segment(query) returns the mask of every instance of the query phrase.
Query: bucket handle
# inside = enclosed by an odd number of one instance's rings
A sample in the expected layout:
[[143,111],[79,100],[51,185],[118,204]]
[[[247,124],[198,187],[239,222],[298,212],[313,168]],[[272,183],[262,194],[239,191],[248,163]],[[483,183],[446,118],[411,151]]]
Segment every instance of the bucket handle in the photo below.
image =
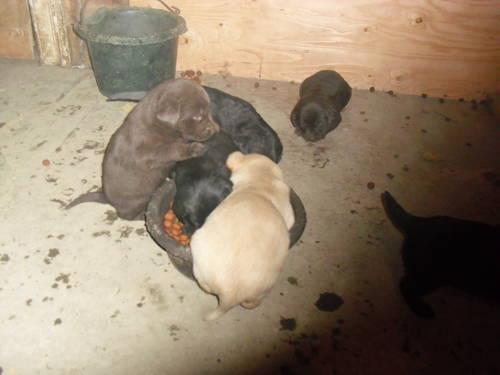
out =
[[180,9],[174,6],[170,6],[166,4],[163,0],[158,0],[167,10],[177,15],[179,15],[181,13]]
[[[174,14],[179,15],[180,15],[181,12],[180,9],[174,6],[170,6],[166,4],[163,0],[158,0],[167,10]],[[79,15],[78,23],[80,26],[83,19],[85,9],[89,1],[90,0],[85,0],[84,4],[83,5],[80,10]]]

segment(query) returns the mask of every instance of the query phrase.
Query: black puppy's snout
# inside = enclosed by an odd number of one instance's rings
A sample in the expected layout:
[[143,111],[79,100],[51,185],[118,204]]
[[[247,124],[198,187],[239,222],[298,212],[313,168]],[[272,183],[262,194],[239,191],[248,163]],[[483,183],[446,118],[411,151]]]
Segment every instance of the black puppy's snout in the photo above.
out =
[[315,142],[320,140],[324,138],[325,137],[320,134],[316,134],[308,131],[306,131],[300,135],[307,141],[310,142]]
[[183,227],[184,232],[187,236],[191,237],[195,231],[195,229],[193,225],[188,222],[186,224],[185,222],[184,229]]
[[305,126],[307,127],[311,127],[316,126],[316,124],[318,120],[318,112],[315,110],[306,110],[308,111],[304,111],[302,120],[303,120]]

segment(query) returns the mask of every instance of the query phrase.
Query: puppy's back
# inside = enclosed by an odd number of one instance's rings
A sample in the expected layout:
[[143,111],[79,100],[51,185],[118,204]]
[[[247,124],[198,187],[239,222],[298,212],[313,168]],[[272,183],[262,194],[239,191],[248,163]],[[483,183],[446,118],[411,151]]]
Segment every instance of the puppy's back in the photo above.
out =
[[[230,262],[234,265],[241,263],[239,267],[243,267],[247,260],[251,259],[255,262],[248,267],[260,266],[267,269],[268,265],[274,262],[268,262],[270,254],[286,256],[289,239],[288,230],[282,216],[270,201],[255,194],[244,192],[236,192],[229,195],[206,220],[205,225],[193,235],[193,254],[200,248],[215,247],[213,257],[218,258],[217,263],[223,265]],[[205,240],[202,244],[197,242],[201,238]],[[285,251],[278,245],[284,246]],[[224,270],[230,272],[229,268]],[[240,276],[236,274],[236,279]]]
[[193,257],[193,271],[202,288],[209,292],[219,296],[219,313],[211,316],[215,317],[233,307],[248,301],[260,301],[274,284],[282,267],[288,251],[289,243],[289,236],[285,221],[280,213],[270,201],[256,194],[245,192],[233,192],[217,207],[207,219],[203,227],[198,230],[192,237],[191,246]]
[[329,70],[324,70],[318,72],[307,78],[302,82],[299,93],[302,98],[309,95],[318,96],[324,96],[329,97],[333,100],[339,111],[347,105],[352,95],[352,90],[350,86],[340,74],[335,71]]
[[270,125],[264,120],[253,106],[247,101],[211,87],[205,86],[204,87],[210,98],[211,104],[211,111],[215,121],[220,124],[221,128],[229,134],[242,152],[247,154],[252,153],[259,153],[267,156],[276,163],[280,161],[282,155],[283,147],[278,135]]

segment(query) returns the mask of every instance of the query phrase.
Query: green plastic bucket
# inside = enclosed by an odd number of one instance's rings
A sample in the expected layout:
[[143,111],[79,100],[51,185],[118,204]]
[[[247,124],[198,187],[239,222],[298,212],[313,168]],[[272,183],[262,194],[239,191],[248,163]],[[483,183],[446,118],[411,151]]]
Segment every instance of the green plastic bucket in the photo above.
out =
[[100,8],[91,15],[74,26],[75,31],[81,38],[87,42],[91,63],[99,90],[104,95],[110,98],[134,97],[134,93],[143,93],[165,80],[174,78],[176,69],[178,36],[187,31],[185,20],[177,14],[157,9],[129,7]]

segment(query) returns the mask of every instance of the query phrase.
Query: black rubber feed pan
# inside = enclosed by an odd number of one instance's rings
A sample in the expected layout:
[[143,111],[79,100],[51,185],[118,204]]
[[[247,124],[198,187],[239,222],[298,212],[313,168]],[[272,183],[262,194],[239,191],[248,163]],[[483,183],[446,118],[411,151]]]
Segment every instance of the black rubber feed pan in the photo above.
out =
[[[164,217],[170,206],[171,201],[175,195],[175,184],[173,180],[167,179],[154,194],[148,205],[146,212],[146,224],[148,232],[158,245],[166,251],[171,261],[180,272],[189,278],[194,280],[192,269],[192,257],[190,248],[182,246],[172,239],[164,232],[163,225]],[[290,198],[295,216],[295,223],[290,232],[291,247],[299,240],[305,229],[307,219],[305,209],[298,195],[291,189]]]

